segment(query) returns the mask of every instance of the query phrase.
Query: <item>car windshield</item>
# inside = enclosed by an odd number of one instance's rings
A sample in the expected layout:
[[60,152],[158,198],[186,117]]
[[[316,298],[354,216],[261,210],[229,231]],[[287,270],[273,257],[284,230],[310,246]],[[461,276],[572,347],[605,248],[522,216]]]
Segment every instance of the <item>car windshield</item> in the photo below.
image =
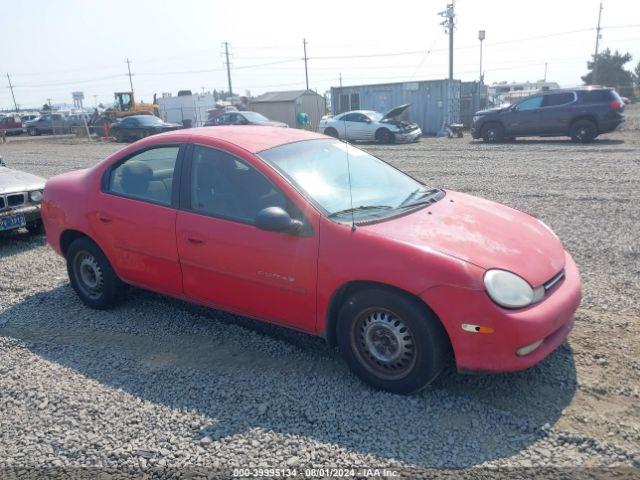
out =
[[270,120],[269,119],[262,115],[256,112],[244,111],[240,113],[249,121],[252,122],[267,122]]
[[321,139],[301,141],[272,148],[259,153],[261,157],[274,166],[290,180],[329,216],[337,217],[353,213],[361,218],[388,214],[390,210],[404,207],[408,200],[415,200],[422,191],[429,191],[425,186],[379,159],[362,150],[338,140]]
[[148,115],[144,116],[136,117],[141,125],[160,125],[164,122],[159,118],[151,115]]

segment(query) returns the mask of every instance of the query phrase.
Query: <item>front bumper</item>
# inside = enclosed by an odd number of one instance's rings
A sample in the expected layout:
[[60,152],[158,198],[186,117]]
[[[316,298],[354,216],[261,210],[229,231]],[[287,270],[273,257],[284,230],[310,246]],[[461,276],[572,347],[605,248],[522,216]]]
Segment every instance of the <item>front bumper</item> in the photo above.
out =
[[[24,214],[27,226],[33,224],[41,219],[40,209],[40,205],[29,205],[24,207],[0,211],[0,218],[17,216],[19,214]],[[9,231],[17,229],[22,227],[17,226],[11,229],[1,230],[0,229],[0,233]]]
[[394,133],[396,142],[401,143],[408,143],[417,141],[422,135],[422,130],[418,128],[409,132],[401,133]]
[[[523,309],[509,310],[497,306],[483,290],[471,290],[450,286],[435,287],[423,293],[421,297],[438,315],[445,327],[452,343],[458,370],[462,372],[508,372],[526,369],[538,363],[558,348],[567,337],[573,326],[575,313],[581,301],[581,282],[578,270],[571,256],[565,252],[565,278],[552,288],[541,302]],[[478,325],[492,329],[494,333],[477,333],[463,330],[462,324]],[[542,339],[541,345],[527,355],[518,356],[515,351]]]

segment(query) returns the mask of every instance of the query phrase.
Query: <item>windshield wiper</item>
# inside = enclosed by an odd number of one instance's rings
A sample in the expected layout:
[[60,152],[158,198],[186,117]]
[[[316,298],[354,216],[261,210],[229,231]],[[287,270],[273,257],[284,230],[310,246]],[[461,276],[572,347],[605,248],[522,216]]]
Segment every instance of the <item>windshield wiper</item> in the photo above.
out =
[[394,208],[387,205],[361,205],[363,206],[354,207],[334,212],[328,215],[329,219],[330,218],[353,212],[367,210],[390,209]]
[[[401,208],[410,207],[427,203],[431,203],[431,197],[436,195],[441,191],[438,189],[434,189],[424,190],[422,186],[412,192],[399,204],[397,208]],[[411,202],[412,200],[417,199],[424,199],[425,197],[429,197],[429,201],[423,201]]]

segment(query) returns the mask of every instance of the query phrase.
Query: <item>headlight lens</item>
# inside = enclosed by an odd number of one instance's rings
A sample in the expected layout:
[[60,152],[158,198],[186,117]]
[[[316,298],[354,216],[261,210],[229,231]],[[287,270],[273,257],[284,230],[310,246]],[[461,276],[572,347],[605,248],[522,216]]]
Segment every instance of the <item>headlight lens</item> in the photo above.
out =
[[544,288],[541,287],[534,290],[526,281],[517,275],[504,270],[495,269],[486,271],[484,277],[484,282],[486,290],[493,301],[499,305],[508,308],[521,308],[541,300],[544,295]]
[[480,117],[481,116],[473,116],[472,120],[474,123],[478,121]]
[[29,194],[29,198],[31,202],[37,203],[41,202],[42,198],[42,191],[38,190],[34,190],[36,191],[31,191]]

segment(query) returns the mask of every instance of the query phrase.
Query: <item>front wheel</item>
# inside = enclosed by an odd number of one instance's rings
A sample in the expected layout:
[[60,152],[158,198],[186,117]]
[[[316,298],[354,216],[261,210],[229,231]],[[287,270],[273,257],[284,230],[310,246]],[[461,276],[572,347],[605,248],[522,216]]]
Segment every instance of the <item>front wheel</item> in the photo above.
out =
[[324,134],[332,137],[337,138],[339,137],[338,132],[336,129],[329,127],[324,130]]
[[82,301],[88,306],[95,309],[110,309],[122,301],[127,286],[119,279],[101,249],[90,239],[83,237],[72,242],[66,253],[67,267],[70,283]]
[[36,129],[35,128],[31,128],[27,130],[28,135],[31,136],[36,136],[38,133]]
[[395,139],[395,135],[392,132],[385,128],[382,128],[377,131],[376,130],[375,138],[377,142],[387,144],[394,143]]
[[426,386],[436,378],[445,366],[449,355],[449,341],[443,327],[435,315],[425,306],[417,300],[406,295],[382,289],[371,289],[357,292],[348,299],[339,311],[337,329],[338,343],[345,360],[356,375],[373,387],[396,393],[410,393]]
[[481,131],[481,135],[484,141],[490,143],[498,143],[504,141],[504,130],[502,126],[498,123],[489,123],[483,127]]

